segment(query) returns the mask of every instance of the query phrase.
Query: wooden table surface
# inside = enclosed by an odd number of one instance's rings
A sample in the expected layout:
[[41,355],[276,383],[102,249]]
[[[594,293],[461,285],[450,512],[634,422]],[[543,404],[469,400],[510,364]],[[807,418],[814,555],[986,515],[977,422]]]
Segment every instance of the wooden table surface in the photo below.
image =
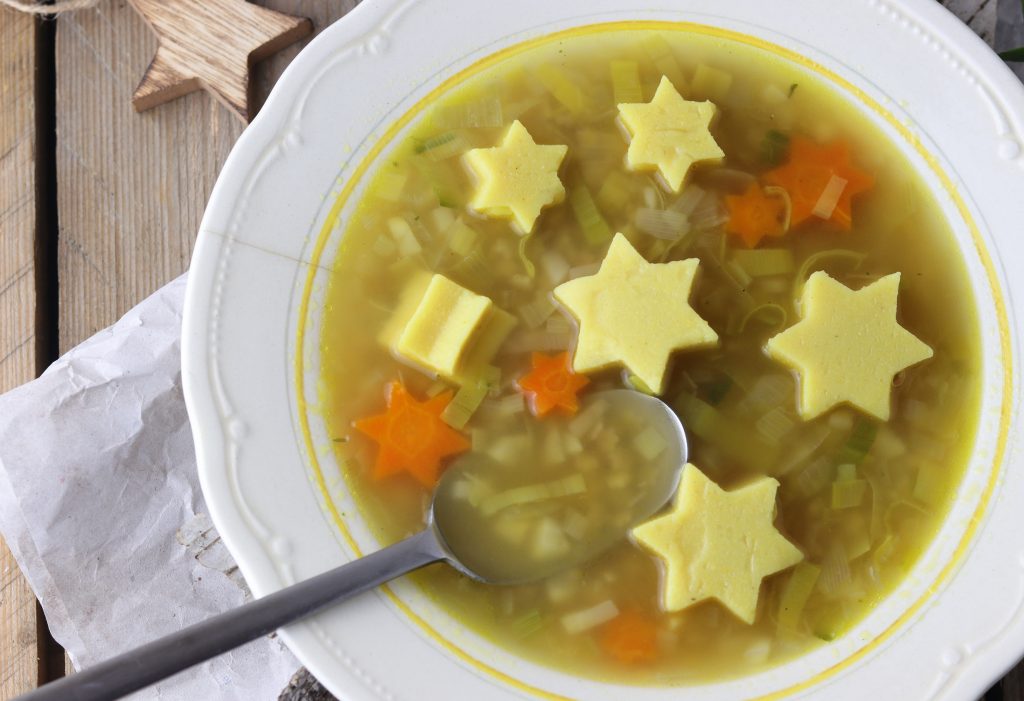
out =
[[[141,115],[134,113],[129,100],[156,47],[155,39],[125,0],[100,0],[95,8],[65,14],[55,21],[40,20],[0,8],[0,392],[30,380],[61,353],[113,322],[129,308],[186,269],[204,206],[220,167],[244,125],[204,93],[197,93]],[[4,701],[65,673],[64,654],[48,635],[43,614],[6,547],[0,541],[0,701]],[[318,31],[356,5],[356,0],[261,0],[259,4],[312,18]],[[988,40],[992,37],[997,0],[947,0],[943,2]],[[284,50],[257,68],[254,93],[260,102],[300,46]],[[986,701],[1024,701],[1019,667],[986,694]]]

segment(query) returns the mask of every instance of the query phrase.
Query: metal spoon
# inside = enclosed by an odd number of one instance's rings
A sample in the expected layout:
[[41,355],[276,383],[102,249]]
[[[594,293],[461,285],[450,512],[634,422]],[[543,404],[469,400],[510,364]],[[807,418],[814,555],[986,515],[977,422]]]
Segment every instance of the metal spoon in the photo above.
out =
[[[19,701],[99,701],[124,696],[303,618],[322,609],[429,564],[443,561],[476,580],[497,584],[519,583],[543,578],[592,558],[626,536],[623,531],[603,533],[559,561],[513,572],[475,553],[459,552],[459,545],[468,549],[467,540],[459,535],[459,519],[451,497],[451,487],[465,472],[452,465],[439,481],[426,528],[417,534],[381,550],[120,655],[102,663],[18,697]],[[659,464],[654,478],[640,487],[646,491],[637,498],[632,520],[637,523],[659,510],[673,495],[688,453],[685,433],[676,415],[658,399],[628,390],[611,390],[593,394],[588,401],[606,401],[610,412],[630,417],[633,422],[656,430],[665,440],[666,448],[656,459]]]

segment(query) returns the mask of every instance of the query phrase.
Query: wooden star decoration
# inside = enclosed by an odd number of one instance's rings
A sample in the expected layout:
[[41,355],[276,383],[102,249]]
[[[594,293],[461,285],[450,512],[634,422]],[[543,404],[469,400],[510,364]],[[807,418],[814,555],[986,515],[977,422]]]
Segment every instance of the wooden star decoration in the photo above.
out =
[[250,69],[253,64],[310,34],[313,28],[309,19],[287,15],[239,0],[129,0],[134,8],[142,15],[159,39],[157,52],[132,98],[135,109],[140,112],[203,88],[245,122],[249,121],[254,113],[250,98]]

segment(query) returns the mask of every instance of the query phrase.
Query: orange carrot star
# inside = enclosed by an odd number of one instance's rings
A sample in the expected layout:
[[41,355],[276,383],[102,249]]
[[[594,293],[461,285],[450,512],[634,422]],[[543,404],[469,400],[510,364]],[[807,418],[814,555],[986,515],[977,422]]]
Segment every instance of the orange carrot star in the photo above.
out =
[[426,487],[431,488],[437,483],[442,458],[464,452],[470,448],[470,443],[464,436],[447,425],[440,417],[453,396],[449,390],[423,402],[416,400],[399,381],[389,383],[387,394],[387,412],[355,421],[354,426],[377,443],[379,447],[373,474],[375,479],[382,479],[405,471]]
[[726,231],[739,236],[748,248],[754,248],[764,236],[778,237],[785,233],[782,220],[786,206],[780,198],[766,195],[757,183],[752,183],[742,195],[725,196],[725,203],[729,213],[729,219],[726,225]]
[[851,209],[853,197],[870,189],[874,183],[873,177],[850,164],[849,144],[839,141],[826,145],[819,145],[806,138],[794,137],[791,141],[789,157],[787,163],[763,175],[765,182],[783,187],[789,194],[792,202],[791,225],[796,226],[814,216],[830,221],[845,230],[850,230],[852,219]]
[[590,382],[587,378],[572,371],[568,352],[551,355],[534,352],[532,356],[532,370],[517,381],[518,388],[528,397],[531,410],[535,416],[542,417],[556,409],[567,415],[574,415],[578,408],[577,393]]
[[652,661],[657,655],[657,625],[651,618],[635,611],[625,611],[605,625],[601,631],[600,642],[604,651],[617,661],[628,664],[640,664]]

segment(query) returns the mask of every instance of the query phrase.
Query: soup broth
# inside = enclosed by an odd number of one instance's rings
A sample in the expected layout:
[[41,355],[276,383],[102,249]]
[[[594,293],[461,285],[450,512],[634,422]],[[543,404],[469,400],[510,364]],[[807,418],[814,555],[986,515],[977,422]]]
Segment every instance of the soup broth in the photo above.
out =
[[[415,575],[428,594],[469,628],[532,660],[584,676],[643,684],[687,683],[747,674],[787,660],[842,636],[903,579],[929,544],[956,494],[974,436],[979,404],[979,332],[966,268],[939,207],[896,145],[822,78],[759,49],[694,33],[637,29],[574,36],[531,47],[497,62],[436,97],[416,123],[379,158],[368,187],[348,221],[330,279],[322,331],[322,404],[337,458],[366,521],[386,544],[424,528],[433,490],[405,473],[380,478],[374,467],[380,447],[353,423],[385,412],[388,385],[397,381],[419,402],[459,391],[444,418],[469,446],[465,454],[502,463],[517,474],[502,487],[556,483],[582,469],[607,470],[623,434],[642,433],[587,412],[587,397],[606,388],[651,389],[622,368],[588,374],[574,416],[537,416],[518,384],[533,368],[533,353],[572,353],[577,343],[577,321],[552,297],[555,286],[596,273],[616,231],[650,264],[696,258],[701,262],[689,303],[718,335],[718,346],[674,354],[660,397],[680,416],[690,439],[690,462],[727,491],[764,475],[778,480],[776,528],[804,553],[804,563],[764,579],[753,624],[744,623],[714,600],[671,613],[660,604],[660,561],[627,536],[597,558],[538,583],[498,587],[479,584],[441,565]],[[898,373],[891,384],[891,414],[885,422],[845,404],[805,421],[798,411],[799,377],[764,352],[767,340],[800,321],[799,297],[810,273],[821,270],[854,291],[899,271],[899,324],[932,348],[933,357]],[[385,339],[413,279],[436,273],[487,299],[516,320],[490,361],[480,396],[403,358]],[[849,231],[818,215],[752,247],[731,229],[726,197],[739,195],[784,163],[797,141],[841,145],[872,184],[853,198]],[[633,171],[625,164],[629,138],[617,117],[617,104],[650,102],[664,76],[687,101],[710,100],[718,109],[710,131],[726,156],[721,163],[696,166],[677,194],[655,173]],[[481,216],[468,206],[478,184],[464,162],[467,150],[496,147],[517,119],[537,143],[569,147],[558,171],[566,198],[543,209],[528,236],[506,219]],[[520,537],[536,537],[536,523],[550,518],[557,543],[572,542],[573,501],[569,482],[531,507],[499,501],[486,512],[528,518]]]

